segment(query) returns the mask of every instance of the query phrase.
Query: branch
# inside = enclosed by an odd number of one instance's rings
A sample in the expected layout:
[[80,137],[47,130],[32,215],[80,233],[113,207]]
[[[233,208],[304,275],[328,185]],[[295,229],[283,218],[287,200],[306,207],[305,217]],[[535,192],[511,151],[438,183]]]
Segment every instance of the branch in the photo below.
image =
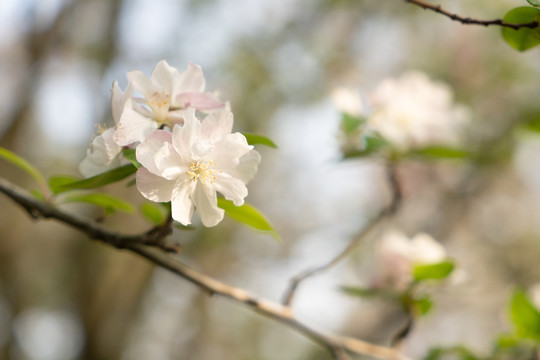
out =
[[194,270],[183,264],[170,255],[162,250],[170,250],[162,245],[158,246],[154,243],[147,240],[154,230],[138,235],[123,235],[107,230],[90,220],[82,219],[40,202],[29,194],[0,177],[0,191],[24,208],[32,218],[52,218],[77,229],[94,238],[119,248],[126,249],[143,257],[155,264],[172,272],[207,292],[210,296],[214,295],[227,298],[244,306],[255,312],[279,322],[300,333],[329,350],[337,360],[348,359],[347,352],[362,354],[381,359],[392,360],[409,360],[394,349],[373,344],[349,337],[329,334],[313,328],[295,318],[290,307],[269,301],[258,297],[243,289],[230,286]]
[[292,278],[283,298],[282,304],[289,306],[291,305],[296,291],[300,284],[302,282],[308,278],[328,270],[336,265],[351,253],[374,229],[388,217],[392,215],[398,210],[402,197],[401,190],[396,175],[395,168],[392,164],[387,167],[387,176],[392,193],[392,198],[390,204],[386,207],[362,229],[344,249],[325,264],[306,270],[300,273]]
[[90,238],[100,240],[117,248],[124,248],[131,244],[136,243],[157,247],[168,252],[179,252],[180,248],[179,245],[168,244],[163,240],[172,233],[172,218],[169,217],[164,224],[157,226],[142,234],[134,235],[130,235],[120,234],[107,229],[91,220],[79,217],[62,211],[48,204],[41,202],[18,187],[10,183],[4,179],[0,178],[0,191],[22,206],[31,217],[35,219],[44,218],[52,218],[60,221],[87,234]]
[[511,28],[515,30],[519,30],[521,28],[528,28],[533,29],[538,27],[539,23],[536,21],[531,22],[522,24],[510,23],[505,22],[501,19],[487,20],[480,20],[468,17],[463,17],[456,14],[450,12],[444,9],[439,5],[434,5],[424,1],[420,0],[404,0],[405,2],[413,4],[421,7],[424,9],[430,10],[445,16],[452,20],[457,21],[463,24],[472,25],[476,25],[487,26],[494,25]]

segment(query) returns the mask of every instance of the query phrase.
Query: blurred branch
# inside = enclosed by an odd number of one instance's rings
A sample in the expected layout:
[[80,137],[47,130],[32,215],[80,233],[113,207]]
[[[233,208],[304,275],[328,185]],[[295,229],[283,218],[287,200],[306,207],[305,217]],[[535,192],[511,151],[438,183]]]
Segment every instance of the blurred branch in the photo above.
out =
[[100,240],[113,246],[119,248],[125,248],[134,243],[138,243],[159,248],[168,252],[179,252],[179,245],[168,244],[163,240],[172,233],[172,219],[170,216],[164,224],[157,226],[142,234],[136,235],[126,235],[117,233],[109,230],[91,220],[82,218],[76,216],[62,211],[52,206],[39,201],[23,190],[5,180],[0,177],[0,191],[22,206],[31,217],[35,219],[46,218],[52,218],[62,222],[85,233],[92,238]]
[[387,170],[387,177],[391,189],[392,197],[389,205],[385,207],[382,211],[365,226],[344,249],[325,264],[306,270],[300,273],[292,278],[283,298],[283,304],[289,306],[291,305],[296,291],[300,284],[302,282],[308,278],[328,270],[336,265],[346,257],[376,228],[387,218],[394,214],[398,210],[402,197],[401,190],[396,175],[394,165],[388,165]]
[[330,351],[336,360],[348,360],[347,352],[362,354],[381,359],[394,360],[408,360],[405,356],[401,355],[394,349],[380,346],[349,337],[327,334],[309,326],[295,318],[290,307],[259,298],[243,289],[230,286],[194,270],[183,264],[163,250],[168,251],[176,250],[165,245],[161,240],[170,233],[171,218],[162,227],[158,227],[139,235],[124,235],[107,230],[90,220],[80,218],[46,204],[42,203],[23,190],[5,180],[0,177],[0,191],[24,208],[33,219],[47,218],[55,219],[85,233],[92,238],[97,239],[121,249],[127,249],[174,273],[205,291],[211,296],[216,295],[233,300],[264,316],[275,320],[306,336]]
[[536,21],[531,22],[522,24],[510,23],[505,22],[501,19],[487,20],[480,20],[468,17],[463,17],[456,14],[450,12],[444,9],[439,5],[434,5],[424,1],[420,0],[404,0],[405,2],[413,4],[421,7],[424,9],[430,10],[445,16],[452,20],[457,21],[463,24],[472,25],[476,25],[487,26],[494,25],[511,28],[515,30],[522,28],[529,28],[533,29],[538,27],[539,23]]

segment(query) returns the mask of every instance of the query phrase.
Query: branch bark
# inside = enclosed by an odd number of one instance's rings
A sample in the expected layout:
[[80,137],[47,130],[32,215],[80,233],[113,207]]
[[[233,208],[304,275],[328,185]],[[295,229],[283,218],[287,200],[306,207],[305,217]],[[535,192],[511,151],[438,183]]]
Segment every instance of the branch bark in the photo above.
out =
[[[347,352],[368,355],[379,359],[394,360],[407,360],[409,359],[394,349],[365,342],[354,338],[325,333],[306,324],[296,319],[290,306],[279,304],[256,296],[246,290],[228,285],[201,273],[181,263],[171,254],[166,252],[167,248],[148,240],[148,234],[153,233],[155,229],[140,235],[123,235],[106,229],[90,220],[78,217],[55,208],[50,205],[42,203],[23,190],[0,177],[0,191],[26,210],[33,219],[48,218],[54,219],[83,232],[95,239],[100,240],[115,247],[133,252],[159,266],[168,270],[205,291],[211,296],[220,296],[229,299],[242,305],[259,314],[277,321],[307,337],[324,347],[337,359],[348,359]],[[165,231],[159,232],[163,238],[169,234]],[[156,237],[150,237],[154,242]]]
[[418,6],[424,9],[433,11],[449,18],[452,20],[457,21],[463,24],[470,25],[475,25],[488,26],[492,25],[511,28],[515,30],[519,30],[521,28],[528,28],[533,29],[538,27],[539,23],[536,21],[531,22],[522,24],[510,23],[505,22],[501,19],[487,20],[480,20],[468,17],[464,17],[450,12],[444,9],[439,5],[434,5],[430,3],[426,2],[422,0],[404,0],[405,2],[413,4]]

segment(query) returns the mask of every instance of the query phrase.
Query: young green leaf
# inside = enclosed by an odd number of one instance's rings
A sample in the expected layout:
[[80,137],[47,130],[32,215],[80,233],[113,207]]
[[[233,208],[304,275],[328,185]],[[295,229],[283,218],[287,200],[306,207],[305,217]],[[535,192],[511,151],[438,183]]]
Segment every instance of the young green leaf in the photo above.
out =
[[341,118],[340,129],[346,134],[351,134],[355,132],[365,121],[364,119],[345,113],[343,113]]
[[530,5],[538,8],[539,6],[540,8],[540,1],[538,0],[527,0],[527,1]]
[[471,155],[466,151],[462,149],[449,147],[439,146],[431,146],[420,149],[414,150],[412,154],[423,157],[427,158],[440,159],[461,159],[466,158]]
[[256,208],[250,205],[246,204],[239,206],[235,206],[233,202],[222,198],[218,198],[218,206],[224,210],[226,215],[259,231],[268,233],[274,237],[277,241],[281,241],[281,238],[268,221]]
[[62,192],[78,189],[92,189],[100,187],[116,182],[120,181],[136,172],[137,168],[132,164],[129,164],[97,175],[86,179],[64,184],[58,187],[57,191]]
[[54,176],[50,177],[48,183],[51,190],[55,195],[60,193],[63,192],[62,187],[65,185],[79,181],[80,179],[76,177],[72,176],[57,175],[59,176]]
[[136,150],[134,149],[124,149],[122,152],[123,156],[133,164],[137,169],[141,167],[142,165],[137,161],[136,156]]
[[243,133],[249,145],[264,145],[273,148],[278,148],[278,147],[272,140],[267,137],[260,135],[245,133]]
[[32,165],[27,161],[14,153],[4,148],[0,148],[0,158],[4,159],[13,165],[19,168],[25,172],[33,178],[38,184],[43,193],[44,194],[48,192],[48,188],[47,183],[43,175]]
[[388,142],[384,139],[380,137],[374,136],[364,136],[365,145],[363,149],[361,150],[348,152],[344,154],[344,158],[364,157],[372,154],[384,148],[388,145]]
[[451,274],[455,267],[454,263],[451,261],[444,261],[439,263],[426,265],[420,265],[414,266],[413,271],[413,276],[416,281],[433,280],[439,280],[445,278]]
[[540,313],[527,297],[524,291],[520,290],[516,290],[512,297],[510,307],[510,315],[516,328],[517,335],[524,337],[540,341]]
[[160,204],[150,203],[145,203],[141,205],[141,211],[144,216],[151,222],[156,225],[159,225],[165,222],[166,217],[165,210]]
[[341,290],[347,294],[351,296],[364,297],[377,297],[384,298],[395,301],[399,301],[399,294],[395,292],[390,291],[383,289],[372,289],[368,288],[356,287],[340,286]]
[[[533,29],[529,28],[521,28],[517,30],[507,27],[502,27],[502,36],[506,42],[519,51],[524,51],[540,44],[540,28],[538,27]],[[519,7],[511,10],[503,17],[504,22],[522,24],[540,20],[540,9],[532,7]]]
[[430,298],[426,297],[422,297],[422,298],[412,300],[412,305],[420,315],[424,315],[427,314],[432,307],[433,306],[433,302]]
[[105,209],[107,213],[111,213],[117,211],[121,211],[131,213],[134,211],[134,207],[129,203],[123,200],[108,194],[98,193],[93,193],[91,194],[71,194],[63,199],[63,202],[81,202],[96,205],[101,207]]

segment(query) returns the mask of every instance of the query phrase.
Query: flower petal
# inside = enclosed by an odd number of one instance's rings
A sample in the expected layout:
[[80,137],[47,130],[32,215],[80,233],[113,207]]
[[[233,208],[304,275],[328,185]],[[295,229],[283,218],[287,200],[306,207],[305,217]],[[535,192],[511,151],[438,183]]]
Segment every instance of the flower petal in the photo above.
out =
[[127,100],[133,96],[133,88],[130,83],[124,92],[122,91],[119,86],[117,81],[114,81],[111,92],[112,92],[111,97],[111,107],[113,119],[116,124],[119,120],[124,109],[125,104]]
[[133,109],[131,100],[127,100],[116,130],[113,138],[118,145],[125,146],[138,142],[142,142],[150,132],[158,128],[157,123],[148,118],[144,117]]
[[205,81],[201,66],[189,62],[187,70],[181,73],[174,79],[173,88],[173,97],[183,93],[199,93],[204,91],[205,85]]
[[192,200],[196,207],[202,222],[205,227],[212,227],[218,224],[224,218],[224,210],[217,207],[217,197],[216,192],[212,186],[204,185],[197,181],[192,193]]
[[162,91],[165,91],[165,93],[170,94],[172,93],[173,85],[173,80],[181,75],[179,74],[177,69],[168,65],[168,64],[165,60],[161,60],[155,67],[151,74],[151,78],[154,85]]
[[254,148],[248,144],[245,136],[239,133],[235,133],[227,135],[219,142],[215,146],[214,150],[205,157],[209,160],[213,160],[216,165],[216,168],[222,170],[229,170],[237,167],[240,161],[240,158]]
[[142,167],[137,170],[136,177],[136,184],[137,188],[142,195],[149,200],[156,202],[166,202],[171,201],[175,184],[175,181],[167,180],[148,171],[145,167]]
[[228,174],[224,173],[220,173],[216,175],[216,181],[214,184],[214,189],[224,195],[227,200],[233,201],[236,206],[240,206],[244,204],[244,199],[248,194],[248,190],[244,183],[240,180],[233,177]]
[[127,76],[130,82],[134,89],[140,93],[145,96],[148,92],[153,90],[154,86],[151,80],[141,71],[138,70],[136,71],[127,72]]
[[208,115],[202,120],[201,125],[201,138],[212,141],[212,142],[216,143],[223,139],[227,135],[231,133],[233,125],[233,116],[232,112],[226,110],[214,112]]
[[185,92],[187,93],[182,93],[175,97],[174,104],[177,106],[184,108],[192,107],[196,109],[201,111],[219,109],[225,107],[225,103],[217,100],[212,96],[208,93],[201,93]]
[[183,161],[190,162],[193,160],[192,153],[192,145],[198,141],[201,125],[199,120],[195,116],[195,109],[189,108],[184,113],[184,126],[175,125],[173,129],[173,138],[172,142],[174,148],[181,157]]
[[191,179],[187,178],[176,181],[173,191],[171,206],[171,214],[174,220],[179,222],[184,225],[190,225],[194,210],[194,205],[191,199],[191,194],[193,190],[195,183],[191,181]]
[[162,130],[155,130],[150,133],[146,138],[136,149],[136,157],[139,162],[151,172],[157,175],[160,175],[160,170],[156,164],[155,155],[166,143],[172,143],[172,133]]
[[261,158],[260,154],[256,150],[252,150],[240,158],[239,163],[236,167],[230,170],[227,170],[227,173],[231,176],[240,180],[245,184],[247,184],[253,178],[257,171]]

